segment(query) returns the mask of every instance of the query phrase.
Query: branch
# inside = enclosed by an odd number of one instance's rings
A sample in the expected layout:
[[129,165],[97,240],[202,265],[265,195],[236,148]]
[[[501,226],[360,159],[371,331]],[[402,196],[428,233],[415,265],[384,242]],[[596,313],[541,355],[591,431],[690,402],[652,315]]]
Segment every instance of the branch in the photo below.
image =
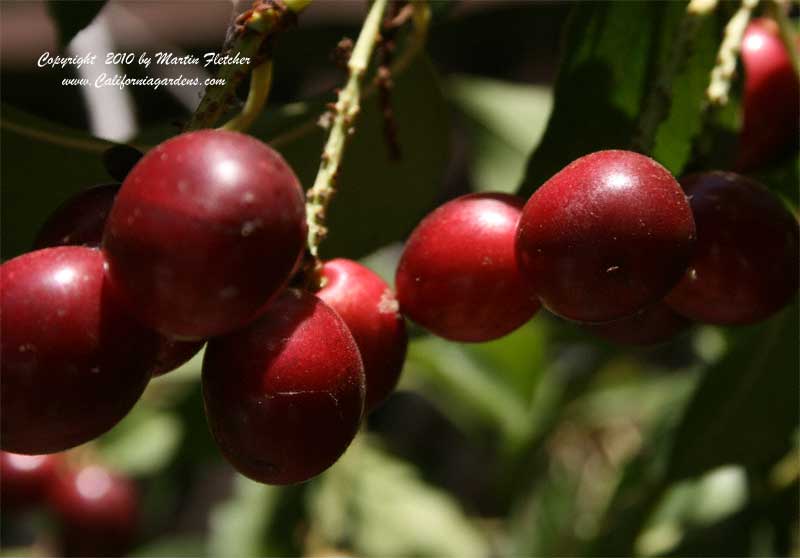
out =
[[741,47],[743,36],[754,9],[758,5],[758,0],[742,0],[740,8],[729,21],[725,29],[725,33],[718,53],[716,66],[712,69],[711,80],[706,93],[709,102],[713,105],[725,105],[728,101],[728,95],[736,66],[737,57]]
[[370,8],[348,63],[349,76],[345,87],[340,91],[334,109],[334,116],[329,136],[321,157],[321,163],[313,186],[308,190],[306,208],[308,228],[308,245],[311,256],[316,259],[318,255],[318,246],[328,233],[324,225],[327,207],[335,191],[335,185],[348,139],[353,132],[353,126],[360,110],[361,82],[370,60],[373,50],[378,39],[382,17],[388,0],[375,0]]

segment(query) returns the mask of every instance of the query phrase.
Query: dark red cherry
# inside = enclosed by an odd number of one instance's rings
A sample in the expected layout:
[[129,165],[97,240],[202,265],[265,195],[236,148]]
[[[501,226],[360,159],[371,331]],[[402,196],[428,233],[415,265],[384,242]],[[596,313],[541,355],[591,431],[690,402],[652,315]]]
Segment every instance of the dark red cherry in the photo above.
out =
[[75,470],[62,470],[51,485],[48,497],[49,503],[60,524],[60,555],[96,557],[121,556],[128,552],[135,541],[139,519],[139,496],[137,487],[131,480],[99,465],[88,465]]
[[628,151],[611,150],[597,152],[577,159],[551,178],[534,193],[523,209],[517,239],[517,249],[521,271],[547,308],[566,319],[583,322],[605,322],[629,316],[662,299],[680,278],[690,260],[695,234],[695,227],[690,207],[679,185],[666,169],[650,158]]
[[28,455],[18,454],[2,451],[0,455],[0,500],[4,511],[13,511],[27,509],[42,504],[46,496],[49,483],[53,480],[59,459],[58,455]]
[[[119,184],[109,184],[85,190],[62,204],[49,218],[40,231],[35,244],[38,249],[66,245],[81,245],[93,247],[100,247],[104,226],[119,188]],[[162,336],[159,348],[152,371],[152,375],[161,375],[174,369],[187,361],[198,352],[204,343],[203,341],[179,341]]]
[[396,273],[396,288],[401,310],[405,315],[437,335],[455,341],[480,342],[504,336],[529,320],[539,307],[538,301],[530,292],[519,273],[514,248],[514,238],[523,200],[512,195],[483,193],[462,196],[443,205],[431,213],[417,226],[408,239]]
[[749,24],[743,39],[741,54],[745,77],[743,103],[743,123],[740,135],[736,169],[743,172],[760,167],[783,155],[798,143],[800,136],[800,81],[794,71],[789,54],[782,42],[776,21],[761,18],[754,20]]
[[34,248],[38,249],[63,245],[81,245],[95,247],[100,245],[104,226],[120,185],[112,183],[86,189],[66,201],[55,210],[40,229],[34,243]]
[[143,157],[126,178],[114,204],[105,229],[103,247],[107,254],[112,285],[120,292],[130,311],[146,324],[168,336],[186,340],[197,340],[228,332],[253,320],[287,281],[299,260],[306,238],[303,192],[295,175],[279,154],[258,140],[242,134],[214,129],[182,134],[157,146]]
[[697,246],[694,257],[682,280],[666,299],[669,305],[679,313],[695,321],[717,324],[746,324],[762,320],[786,305],[797,291],[800,263],[797,219],[784,206],[778,198],[761,185],[745,177],[729,172],[710,172],[688,176],[680,181],[690,199],[697,226]]
[[306,292],[291,289],[283,292],[259,319],[242,330],[209,341],[204,358],[202,379],[206,413],[210,429],[223,454],[239,472],[257,481],[272,484],[290,484],[304,481],[318,474],[334,463],[345,450],[357,432],[363,412],[365,384],[363,367],[356,343],[342,319],[320,299]]
[[582,324],[584,328],[597,336],[622,345],[652,345],[668,341],[684,330],[688,328],[690,324],[688,320],[679,315],[664,302],[660,302],[642,310],[631,316],[603,324]]
[[112,295],[105,278],[103,254],[98,250],[85,247],[57,247],[31,252],[8,261],[0,267],[2,289],[0,354],[2,363],[0,379],[2,403],[2,449],[16,453],[35,454],[53,453],[79,445],[101,435],[124,417],[140,396],[148,381],[159,337],[131,318]]
[[335,259],[325,263],[322,270],[326,284],[315,294],[341,317],[354,337],[363,361],[366,380],[366,412],[370,412],[386,399],[396,386],[404,363],[407,344],[407,336],[404,319],[400,313],[397,301],[389,286],[375,273],[355,261],[344,259]]

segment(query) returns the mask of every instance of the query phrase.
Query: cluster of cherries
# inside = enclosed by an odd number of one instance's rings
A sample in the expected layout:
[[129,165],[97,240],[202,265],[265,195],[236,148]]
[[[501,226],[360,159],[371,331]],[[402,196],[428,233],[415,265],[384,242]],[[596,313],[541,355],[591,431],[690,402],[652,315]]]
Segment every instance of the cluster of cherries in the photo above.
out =
[[10,511],[19,515],[44,507],[58,522],[58,556],[116,556],[124,554],[133,545],[138,525],[139,507],[139,494],[135,483],[127,477],[98,464],[75,463],[73,457],[62,454],[46,455],[22,455],[0,451],[0,475],[2,479],[2,490],[0,497],[3,513]]
[[305,481],[334,463],[351,442],[364,415],[381,403],[396,386],[406,353],[405,315],[443,338],[476,343],[504,336],[530,319],[540,306],[620,343],[646,344],[666,340],[691,321],[716,324],[744,324],[762,320],[788,303],[798,289],[798,221],[770,191],[741,175],[723,172],[695,174],[678,181],[649,157],[627,151],[600,151],[574,161],[540,187],[528,201],[506,194],[471,194],[446,203],[423,220],[409,238],[396,273],[397,299],[382,278],[354,261],[338,259],[322,263],[318,289],[296,288],[307,235],[304,196],[297,178],[279,154],[253,137],[218,129],[185,133],[162,143],[140,158],[135,152],[123,170],[111,174],[122,183],[87,190],[57,210],[40,232],[35,250],[2,264],[2,450],[30,455],[54,453],[85,443],[113,427],[136,403],[151,378],[179,366],[207,343],[201,376],[208,426],[223,454],[241,473],[262,483],[283,484]]

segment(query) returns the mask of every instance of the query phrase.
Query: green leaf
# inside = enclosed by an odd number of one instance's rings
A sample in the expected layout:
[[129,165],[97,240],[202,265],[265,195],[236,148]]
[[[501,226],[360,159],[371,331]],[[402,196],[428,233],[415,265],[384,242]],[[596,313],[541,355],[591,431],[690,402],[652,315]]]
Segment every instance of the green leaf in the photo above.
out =
[[728,331],[729,352],[709,369],[693,397],[676,435],[669,466],[669,479],[679,479],[694,476],[721,465],[740,464],[757,468],[769,465],[786,452],[791,443],[791,437],[799,421],[800,385],[797,343],[799,338],[797,305],[793,304],[768,321],[758,325]]
[[[346,151],[337,184],[337,192],[327,216],[329,235],[322,247],[323,256],[359,258],[380,247],[403,238],[431,208],[440,190],[449,153],[449,124],[447,107],[435,73],[428,60],[421,56],[403,73],[397,76],[392,98],[402,155],[399,161],[391,160],[384,141],[382,119],[376,95],[367,96],[362,101],[362,111],[356,123],[354,136]],[[306,189],[310,187],[316,175],[326,134],[316,123],[325,110],[322,100],[289,105],[274,112],[267,112],[252,129],[251,133],[274,146],[290,163]]]
[[447,98],[464,117],[470,146],[470,169],[473,186],[480,191],[498,191],[513,193],[523,176],[528,155],[539,140],[545,128],[552,104],[552,95],[549,87],[524,85],[464,75],[449,78],[446,84]]
[[155,474],[164,468],[175,456],[181,441],[184,425],[170,412],[157,410],[146,405],[137,405],[117,426],[105,435],[98,439],[98,445],[106,461],[115,468],[134,476]]
[[519,190],[520,195],[528,196],[546,180],[576,158],[601,149],[629,149],[636,127],[636,121],[641,111],[661,49],[661,38],[670,33],[665,24],[679,20],[670,13],[685,10],[685,2],[617,2],[579,2],[574,7],[567,24],[563,43],[561,64],[554,92],[554,107],[542,141],[529,159],[525,178]]
[[227,556],[244,557],[265,555],[265,542],[267,529],[274,518],[280,499],[281,489],[257,483],[237,474],[234,481],[234,492],[231,498],[214,508],[210,517],[208,547],[208,556]]
[[92,137],[88,134],[46,121],[4,104],[0,124],[0,142],[3,147],[0,169],[3,197],[1,212],[3,225],[2,244],[3,258],[7,259],[29,250],[39,227],[56,207],[77,191],[104,182],[110,182],[101,162],[101,153],[112,144]]
[[58,30],[59,44],[64,47],[83,29],[89,25],[105,5],[106,0],[47,0],[47,6],[49,14],[54,21]]
[[465,515],[450,495],[421,481],[416,471],[410,465],[395,458],[381,450],[368,437],[359,437],[345,455],[325,474],[313,483],[309,496],[309,509],[313,533],[319,536],[331,546],[338,548],[350,546],[355,554],[361,556],[441,556],[478,557],[488,555],[488,544],[475,526]]

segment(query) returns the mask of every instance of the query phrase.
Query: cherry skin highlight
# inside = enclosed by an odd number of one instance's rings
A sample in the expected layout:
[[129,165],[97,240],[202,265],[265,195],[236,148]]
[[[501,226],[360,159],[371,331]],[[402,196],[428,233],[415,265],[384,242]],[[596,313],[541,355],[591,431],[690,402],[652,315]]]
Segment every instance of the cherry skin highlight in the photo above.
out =
[[[48,219],[39,232],[35,245],[37,249],[69,245],[79,245],[91,247],[100,247],[104,226],[120,186],[119,184],[108,184],[87,189],[64,202]],[[202,348],[204,341],[180,341],[162,336],[151,372],[153,376],[162,375],[178,367],[189,360]]]
[[744,69],[743,123],[739,139],[736,170],[744,172],[766,165],[796,147],[800,136],[800,81],[794,71],[790,57],[781,39],[777,23],[771,19],[761,18],[750,22],[743,38],[741,56]]
[[667,303],[677,312],[695,321],[716,324],[745,324],[761,321],[786,305],[797,292],[800,246],[797,220],[769,190],[748,178],[729,172],[710,172],[686,176],[681,183],[690,199],[696,222],[698,240],[695,255],[681,282],[667,297]]
[[366,395],[365,406],[366,412],[371,412],[390,395],[397,383],[404,363],[407,345],[406,327],[395,297],[390,288],[380,276],[357,262],[346,259],[335,259],[324,263],[322,272],[326,284],[315,294],[340,316],[354,337],[362,358],[366,380]]
[[40,229],[34,243],[35,249],[66,245],[99,247],[106,220],[120,186],[117,182],[85,189],[67,200],[54,211]]
[[62,470],[50,487],[48,501],[60,523],[60,549],[63,556],[122,556],[130,550],[134,542],[138,526],[139,506],[139,491],[132,481],[99,465],[88,465],[75,470]]
[[89,441],[108,430],[124,417],[141,395],[150,377],[150,371],[158,344],[158,335],[142,326],[127,314],[110,291],[105,277],[103,255],[99,250],[83,247],[59,247],[36,251],[15,258],[0,266],[0,281],[2,289],[0,354],[1,358],[0,393],[2,400],[2,449],[16,453],[41,454],[58,452]]
[[539,307],[538,301],[531,293],[519,273],[514,248],[514,237],[524,200],[507,194],[468,194],[442,205],[426,217],[410,235],[399,263],[396,275],[397,296],[402,313],[438,336],[455,341],[478,342],[502,337],[529,320]]
[[647,346],[666,342],[688,328],[691,322],[678,314],[662,301],[631,316],[603,324],[583,324],[582,327],[599,337],[621,345]]
[[666,169],[650,158],[628,151],[611,150],[597,152],[577,159],[551,178],[534,193],[525,206],[520,220],[516,246],[521,271],[544,305],[555,314],[574,321],[594,323],[611,321],[631,315],[662,299],[678,281],[689,263],[695,238],[695,226],[689,205],[679,185]]
[[37,506],[44,502],[49,484],[53,480],[60,456],[52,455],[27,455],[17,454],[1,451],[0,456],[0,499],[3,510],[12,511],[19,511]]
[[242,330],[209,341],[204,357],[202,383],[206,414],[211,431],[222,453],[240,473],[262,483],[287,484],[302,482],[322,472],[341,456],[357,432],[363,413],[365,390],[364,370],[355,340],[340,317],[316,296],[303,291],[291,289],[283,292],[260,318]]
[[127,175],[104,229],[103,248],[107,254],[112,283],[136,318],[165,335],[182,340],[197,340],[225,333],[252,321],[287,281],[297,264],[306,240],[303,192],[295,175],[279,154],[253,137],[215,129],[182,134],[163,143],[146,154]]

